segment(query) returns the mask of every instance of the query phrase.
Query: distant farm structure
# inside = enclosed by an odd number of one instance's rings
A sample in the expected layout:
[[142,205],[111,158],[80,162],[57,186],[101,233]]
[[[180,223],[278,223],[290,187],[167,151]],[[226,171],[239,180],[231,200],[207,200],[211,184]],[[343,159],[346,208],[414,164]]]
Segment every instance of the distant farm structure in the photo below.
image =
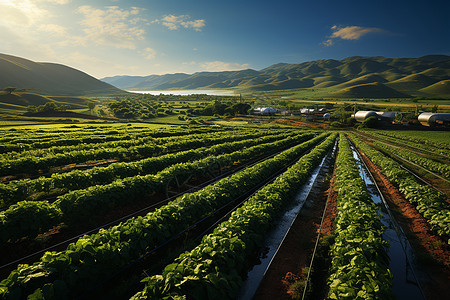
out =
[[270,107],[258,107],[254,109],[254,114],[257,115],[275,115],[277,113],[277,109]]
[[450,126],[450,113],[434,113],[424,112],[418,116],[418,120],[422,125],[427,126],[433,127],[436,126]]
[[397,115],[402,115],[409,114],[411,113],[399,112],[385,112],[365,111],[357,111],[353,116],[356,120],[358,122],[362,122],[367,119],[371,117],[375,117],[377,120],[387,122],[393,122]]

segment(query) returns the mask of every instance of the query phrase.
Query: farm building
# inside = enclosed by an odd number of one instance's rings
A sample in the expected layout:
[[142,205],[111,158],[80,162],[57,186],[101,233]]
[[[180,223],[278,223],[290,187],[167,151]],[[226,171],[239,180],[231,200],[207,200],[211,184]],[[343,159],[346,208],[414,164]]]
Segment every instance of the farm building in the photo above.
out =
[[262,107],[260,108],[255,108],[254,110],[254,114],[261,115],[273,115],[278,111],[274,108],[268,107]]
[[370,117],[374,117],[378,118],[378,114],[374,111],[359,111],[355,113],[354,117],[358,122],[362,122]]
[[314,109],[304,108],[300,110],[300,113],[303,114],[311,114],[316,113],[316,110]]
[[353,116],[358,122],[362,122],[368,118],[371,117],[376,117],[378,120],[388,122],[392,122],[398,114],[408,114],[410,113],[398,112],[385,112],[365,111],[357,111]]
[[449,126],[450,124],[450,113],[434,113],[424,112],[426,113],[422,113],[418,116],[418,120],[422,125],[427,126],[438,126],[442,125],[445,126]]

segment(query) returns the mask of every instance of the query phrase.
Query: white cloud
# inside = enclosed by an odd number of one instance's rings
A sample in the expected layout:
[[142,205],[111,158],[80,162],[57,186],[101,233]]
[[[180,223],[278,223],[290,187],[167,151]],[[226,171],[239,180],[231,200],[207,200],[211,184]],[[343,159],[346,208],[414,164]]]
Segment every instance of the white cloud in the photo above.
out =
[[184,21],[180,23],[184,28],[192,28],[196,31],[201,31],[201,27],[202,29],[205,25],[205,20],[201,19],[193,21]]
[[144,50],[139,53],[142,53],[145,59],[150,60],[154,59],[156,56],[156,51],[154,49],[150,48],[145,48]]
[[92,42],[103,45],[112,46],[119,48],[136,49],[136,41],[144,39],[145,30],[138,25],[141,22],[146,20],[138,17],[142,9],[135,7],[131,7],[130,10],[125,10],[115,6],[110,6],[103,9],[98,9],[88,5],[80,6],[77,10],[78,13],[84,16],[84,19],[79,23],[84,26],[83,31],[86,35],[77,41],[84,42]]
[[321,43],[326,46],[330,46],[334,44],[335,39],[352,40],[359,40],[362,36],[373,33],[386,33],[387,31],[383,29],[379,28],[372,27],[350,26],[343,27],[335,25],[331,27],[332,33],[327,40]]
[[28,0],[19,0],[15,1],[9,0],[4,0],[0,2],[0,11],[2,12],[2,16],[0,19],[0,25],[6,26],[10,28],[21,28],[31,26],[37,23],[42,20],[45,16],[49,17],[52,15],[46,10],[42,9],[35,5],[32,1]]
[[142,67],[136,65],[130,64],[126,64],[116,63],[108,59],[100,58],[76,51],[65,54],[57,60],[63,61],[65,65],[78,69],[94,77],[99,78],[106,76],[108,74],[132,74],[137,72]]
[[187,29],[191,28],[195,30],[196,31],[201,31],[202,29],[206,24],[204,19],[190,20],[191,17],[188,15],[182,15],[176,16],[171,14],[166,16],[159,20],[155,20],[154,22],[160,23],[164,26],[165,26],[171,30],[177,30],[181,27],[183,27]]
[[322,42],[322,44],[326,46],[330,46],[334,44],[334,43],[332,39],[328,39]]
[[233,63],[218,61],[213,61],[209,62],[204,62],[199,64],[201,68],[205,71],[209,71],[213,72],[218,71],[233,71],[237,70],[248,69],[249,68],[249,64],[245,64]]
[[47,2],[57,4],[63,5],[68,3],[72,1],[73,0],[38,0],[35,2]]
[[39,30],[45,32],[53,34],[57,36],[65,36],[67,35],[67,31],[66,28],[60,25],[54,24],[43,24],[39,26]]

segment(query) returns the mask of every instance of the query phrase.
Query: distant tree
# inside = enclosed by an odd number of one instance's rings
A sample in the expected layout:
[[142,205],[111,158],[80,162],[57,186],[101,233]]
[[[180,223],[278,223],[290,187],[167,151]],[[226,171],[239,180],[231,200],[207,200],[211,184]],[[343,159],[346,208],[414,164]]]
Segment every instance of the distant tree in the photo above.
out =
[[367,128],[376,128],[378,124],[377,118],[375,117],[370,117],[366,119],[358,126],[358,129]]
[[56,103],[52,102],[48,102],[43,105],[44,106],[40,106],[37,108],[41,108],[41,112],[53,112],[58,110],[58,105]]
[[396,107],[392,106],[388,106],[386,109],[386,111],[396,111]]
[[431,110],[432,113],[437,113],[438,111],[438,105],[434,105]]
[[86,103],[90,111],[92,112],[96,105],[94,102],[89,101],[87,102]]
[[8,94],[12,94],[12,91],[13,93],[16,89],[16,87],[8,87],[4,88],[4,91],[8,93]]
[[37,107],[33,105],[29,105],[28,107],[27,105],[27,112],[32,113],[36,113],[37,111]]
[[30,113],[37,113],[48,112],[65,111],[71,108],[70,107],[69,105],[59,105],[53,102],[48,102],[43,105],[36,106],[32,105],[27,106],[27,112]]
[[70,105],[64,104],[62,105],[61,105],[56,109],[59,111],[66,111],[70,109],[71,108]]

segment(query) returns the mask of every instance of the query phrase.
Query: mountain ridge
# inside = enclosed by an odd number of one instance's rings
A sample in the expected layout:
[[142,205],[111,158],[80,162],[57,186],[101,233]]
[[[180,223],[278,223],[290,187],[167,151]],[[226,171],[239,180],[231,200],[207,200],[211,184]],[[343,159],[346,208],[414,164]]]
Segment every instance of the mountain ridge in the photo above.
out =
[[126,93],[118,88],[97,79],[80,70],[61,64],[45,62],[36,62],[23,58],[6,54],[0,54],[0,89],[9,86],[15,87],[18,89],[24,89],[41,94],[67,96],[102,95],[106,94],[110,95]]
[[[344,96],[350,90],[353,97],[367,98],[367,91],[372,91],[376,98],[405,97],[412,97],[419,96],[434,97],[447,96],[450,92],[446,90],[447,85],[442,85],[437,88],[426,89],[429,86],[450,79],[450,56],[444,55],[427,55],[416,58],[390,58],[379,56],[354,56],[345,58],[341,60],[324,59],[296,64],[278,63],[257,71],[252,69],[218,72],[197,72],[192,74],[178,73],[174,80],[169,76],[176,74],[154,75],[145,76],[142,78],[130,76],[117,76],[100,79],[111,84],[118,83],[117,87],[129,90],[165,90],[188,89],[232,89],[254,91],[295,89],[304,88],[319,89],[326,88],[335,92],[331,96]],[[352,89],[352,87],[368,84],[369,85]],[[121,84],[128,80],[128,84]]]

